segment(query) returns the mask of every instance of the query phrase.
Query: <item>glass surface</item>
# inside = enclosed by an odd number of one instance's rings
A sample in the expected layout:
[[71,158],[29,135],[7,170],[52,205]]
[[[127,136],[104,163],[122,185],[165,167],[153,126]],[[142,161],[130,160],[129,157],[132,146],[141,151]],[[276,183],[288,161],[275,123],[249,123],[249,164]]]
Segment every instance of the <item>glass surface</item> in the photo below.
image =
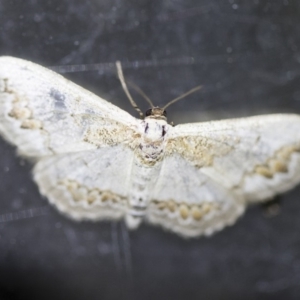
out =
[[[154,0],[131,1],[109,0],[64,0],[40,1],[0,0],[0,54],[23,58],[65,73],[66,77],[137,116],[126,98],[116,75],[114,64],[116,60],[122,61],[125,77],[140,87],[159,106],[202,83],[203,89],[168,108],[168,118],[175,123],[190,122],[273,113],[300,113],[300,2],[296,0],[245,1],[189,0],[158,1]],[[129,232],[123,223],[97,222],[75,222],[58,213],[40,194],[31,177],[31,164],[15,155],[15,149],[0,139],[0,299],[150,299],[300,299],[300,214],[299,187],[279,197],[280,213],[272,218],[262,206],[254,206],[233,226],[211,237],[186,240],[156,227],[143,225],[137,231]],[[146,102],[133,91],[134,98],[144,112],[149,108]]]

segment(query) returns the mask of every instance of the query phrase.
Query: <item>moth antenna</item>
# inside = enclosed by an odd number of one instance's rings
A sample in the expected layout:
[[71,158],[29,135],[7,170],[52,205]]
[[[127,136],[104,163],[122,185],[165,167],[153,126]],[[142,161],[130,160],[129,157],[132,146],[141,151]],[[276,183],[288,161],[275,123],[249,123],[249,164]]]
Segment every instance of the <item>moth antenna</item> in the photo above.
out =
[[198,86],[192,89],[178,97],[172,100],[165,105],[162,109],[164,109],[164,110],[172,104],[185,97],[188,96],[188,95],[193,93],[202,88],[202,85]]
[[118,77],[121,83],[122,87],[130,102],[132,106],[139,114],[142,119],[144,116],[143,112],[141,110],[137,105],[136,103],[131,96],[127,87],[124,77],[120,61],[117,61],[116,64],[117,69]]
[[155,107],[152,101],[141,89],[142,88],[140,88],[132,82],[131,81],[127,81],[128,84],[133,88],[150,104],[151,108],[154,108]]

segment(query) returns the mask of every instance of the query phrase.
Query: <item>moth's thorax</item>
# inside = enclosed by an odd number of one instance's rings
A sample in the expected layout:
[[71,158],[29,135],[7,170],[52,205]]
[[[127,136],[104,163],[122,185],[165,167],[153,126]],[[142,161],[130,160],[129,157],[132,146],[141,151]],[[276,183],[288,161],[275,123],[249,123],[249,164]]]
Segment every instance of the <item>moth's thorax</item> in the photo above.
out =
[[146,116],[145,120],[141,121],[140,126],[140,134],[141,136],[136,148],[136,154],[141,163],[147,165],[153,165],[160,161],[163,155],[163,152],[165,137],[170,127],[165,120],[159,120],[148,118]]
[[144,141],[147,142],[156,142],[163,141],[164,137],[166,134],[169,128],[169,126],[166,120],[159,119],[155,119],[151,117],[146,117],[142,123],[142,132],[143,130],[142,136]]

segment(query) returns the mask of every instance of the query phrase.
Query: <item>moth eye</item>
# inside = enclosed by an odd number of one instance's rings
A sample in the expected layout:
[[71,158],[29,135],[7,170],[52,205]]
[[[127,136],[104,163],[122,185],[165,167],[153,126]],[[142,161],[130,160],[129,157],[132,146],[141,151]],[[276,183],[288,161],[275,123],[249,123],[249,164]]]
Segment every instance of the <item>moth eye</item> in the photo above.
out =
[[150,116],[152,113],[152,109],[148,109],[145,113],[145,116]]
[[167,117],[167,111],[165,109],[163,112],[163,116]]

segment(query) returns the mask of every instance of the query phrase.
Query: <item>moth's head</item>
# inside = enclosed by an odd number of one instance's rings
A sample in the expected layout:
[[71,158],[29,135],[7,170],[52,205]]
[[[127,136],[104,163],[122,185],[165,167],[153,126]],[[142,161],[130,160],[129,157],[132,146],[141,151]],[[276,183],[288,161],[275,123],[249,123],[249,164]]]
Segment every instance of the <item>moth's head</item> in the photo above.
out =
[[164,108],[155,107],[148,109],[145,113],[145,118],[149,118],[154,119],[163,120],[167,121],[167,113],[165,109]]

